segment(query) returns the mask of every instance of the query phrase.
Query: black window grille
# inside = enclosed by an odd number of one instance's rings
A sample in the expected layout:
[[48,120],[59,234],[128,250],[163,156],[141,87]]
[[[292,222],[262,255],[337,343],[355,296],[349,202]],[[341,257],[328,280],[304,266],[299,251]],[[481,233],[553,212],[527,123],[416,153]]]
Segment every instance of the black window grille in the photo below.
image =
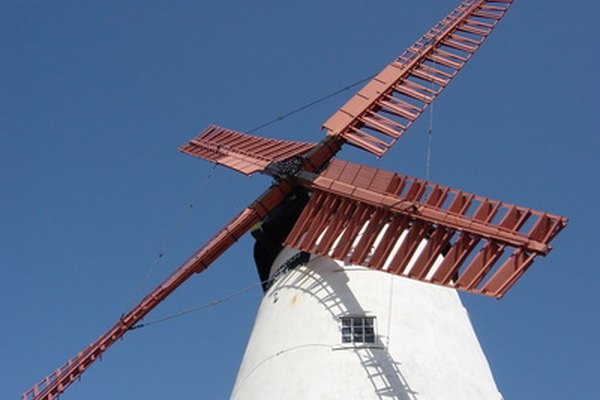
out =
[[344,344],[373,344],[376,342],[375,327],[375,317],[356,316],[340,317],[342,342]]

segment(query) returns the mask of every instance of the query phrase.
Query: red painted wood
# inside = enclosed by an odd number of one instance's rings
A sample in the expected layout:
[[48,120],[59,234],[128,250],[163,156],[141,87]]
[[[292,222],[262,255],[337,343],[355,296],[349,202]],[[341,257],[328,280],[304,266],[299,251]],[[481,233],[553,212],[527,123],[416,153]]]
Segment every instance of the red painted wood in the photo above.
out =
[[[267,139],[212,126],[179,149],[184,152],[247,174],[256,172],[271,173],[280,179],[266,193],[240,213],[166,280],[154,290],[94,343],[22,395],[24,400],[55,399],[118,339],[193,274],[204,270],[243,234],[270,213],[300,183],[315,192],[285,243],[309,252],[363,265],[380,270],[392,260],[389,272],[401,274],[414,257],[419,243],[426,242],[408,277],[501,298],[539,255],[545,255],[550,249],[548,244],[566,224],[565,218],[499,202],[390,172],[350,163],[334,162],[313,181],[314,175],[321,171],[347,141],[380,157],[394,144],[448,84],[479,47],[510,6],[513,0],[466,0],[394,61],[387,66],[324,124],[329,135],[317,144]],[[291,177],[272,168],[295,156],[302,156],[300,178]],[[505,250],[510,248],[514,251],[489,278],[490,272]],[[462,268],[463,263],[479,242],[485,243],[466,268]],[[431,269],[441,256],[443,260],[436,272]],[[394,255],[399,239],[405,235],[404,241]],[[502,215],[499,223],[491,222],[496,214]],[[532,226],[527,233],[522,226]],[[474,203],[478,207],[471,212]]]
[[[467,0],[425,34],[395,60],[389,64],[371,81],[324,123],[329,135],[344,137],[348,142],[380,157],[396,142],[466,63],[477,50],[511,5],[512,1]],[[376,116],[383,117],[382,111],[386,112],[394,118],[386,118],[385,122]],[[439,65],[443,66],[450,71],[441,71]],[[427,86],[423,85],[423,81],[430,82]]]
[[267,172],[266,168],[270,163],[284,161],[292,157],[306,153],[315,147],[314,143],[288,141],[262,138],[212,125],[199,135],[192,139],[186,144],[179,148],[183,152],[225,166],[248,175],[257,172]]
[[[286,245],[316,254],[376,269],[389,265],[388,272],[472,292],[500,297],[516,280],[535,256],[546,254],[550,248],[548,243],[566,224],[565,218],[501,202],[425,181],[344,161],[334,160],[319,176],[304,180],[304,174],[300,176],[302,183],[315,192],[286,241]],[[507,249],[516,254],[526,253],[533,256],[525,262],[515,255],[510,257],[514,262],[504,263],[491,279],[488,275]]]
[[266,216],[290,191],[287,183],[282,183],[278,188],[272,187],[251,205],[245,209],[239,214],[191,257],[185,262],[169,277],[152,291],[136,306],[130,311],[124,315],[105,333],[83,351],[22,395],[23,399],[37,399],[53,400],[73,382],[97,359],[113,344],[122,337],[150,311],[176,289],[192,275],[203,271],[245,233]]

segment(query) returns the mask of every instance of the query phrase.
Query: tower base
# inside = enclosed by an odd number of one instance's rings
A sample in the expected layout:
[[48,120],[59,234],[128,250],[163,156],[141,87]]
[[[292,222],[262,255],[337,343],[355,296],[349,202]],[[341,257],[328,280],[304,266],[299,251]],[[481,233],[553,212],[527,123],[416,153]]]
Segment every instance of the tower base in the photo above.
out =
[[386,273],[356,266],[350,266],[322,257],[312,257],[308,263],[289,270],[290,263],[285,263],[298,252],[285,248],[274,262],[271,273],[276,279],[263,298],[231,397],[235,400],[360,399],[438,400],[443,399],[477,400],[502,398],[497,389],[487,361],[475,335],[467,313],[455,290],[422,283]]

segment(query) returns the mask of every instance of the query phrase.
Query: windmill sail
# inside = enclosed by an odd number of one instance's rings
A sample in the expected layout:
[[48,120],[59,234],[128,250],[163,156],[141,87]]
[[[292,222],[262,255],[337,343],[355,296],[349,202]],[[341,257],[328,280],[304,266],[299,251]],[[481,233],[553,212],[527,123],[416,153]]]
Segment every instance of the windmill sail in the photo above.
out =
[[[549,243],[567,223],[566,218],[512,205],[410,177],[335,159],[323,173],[307,183],[314,192],[311,199],[286,240],[286,245],[304,251],[416,279],[498,298],[502,297],[531,264],[536,256],[545,255],[551,250]],[[501,265],[497,270],[492,269],[499,260]]]
[[179,148],[183,152],[225,166],[247,175],[257,172],[265,172],[268,165],[274,162],[280,162],[305,153],[314,147],[315,143],[269,139],[255,136],[220,127],[212,124],[199,135],[192,139],[186,144]]
[[512,0],[470,0],[463,3],[424,35],[385,68],[323,124],[329,135],[341,136],[351,144],[381,157],[404,133],[451,81],[481,45],[512,4]]
[[185,262],[170,276],[153,290],[134,308],[119,318],[116,324],[85,349],[21,395],[22,400],[54,400],[71,384],[81,376],[89,366],[99,359],[108,348],[122,337],[140,321],[163,300],[194,274],[202,272],[242,236],[258,222],[266,217],[289,193],[288,185],[274,185],[254,202],[243,210],[226,225],[220,231]]

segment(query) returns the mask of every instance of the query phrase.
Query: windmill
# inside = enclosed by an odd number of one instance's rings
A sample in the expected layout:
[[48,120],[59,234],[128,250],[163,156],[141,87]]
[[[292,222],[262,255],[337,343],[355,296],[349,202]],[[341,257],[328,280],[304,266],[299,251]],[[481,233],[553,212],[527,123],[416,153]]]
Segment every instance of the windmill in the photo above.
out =
[[[302,143],[260,138],[215,126],[210,127],[180,149],[185,152],[246,174],[260,172],[274,177],[274,184],[239,214],[186,262],[95,342],[22,396],[26,399],[52,399],[61,393],[113,344],[189,277],[204,270],[243,234],[253,229],[257,240],[257,257],[265,267],[259,268],[267,283],[264,303],[234,391],[234,396],[252,396],[252,390],[263,385],[269,372],[250,373],[257,359],[264,358],[280,344],[271,343],[271,349],[264,349],[264,328],[281,329],[274,323],[289,324],[290,315],[267,313],[267,305],[300,304],[303,298],[293,296],[302,293],[311,296],[328,312],[327,317],[339,327],[339,355],[349,348],[360,357],[359,372],[368,378],[366,386],[379,397],[384,393],[409,398],[411,392],[422,392],[405,370],[398,367],[390,335],[381,335],[376,328],[396,324],[377,311],[377,300],[368,308],[362,292],[376,292],[381,280],[400,286],[413,297],[425,295],[424,302],[433,299],[456,308],[457,304],[452,298],[456,289],[501,298],[539,255],[546,255],[550,249],[549,243],[566,224],[565,218],[497,201],[395,173],[332,159],[344,144],[350,144],[381,157],[404,133],[466,63],[510,7],[511,1],[471,1],[464,2],[383,70],[325,123],[326,136],[320,143]],[[381,291],[389,305],[397,304],[386,289]],[[355,272],[363,275],[365,283],[353,276]],[[294,331],[289,340],[298,340],[298,333]],[[475,348],[473,358],[479,357]]]

